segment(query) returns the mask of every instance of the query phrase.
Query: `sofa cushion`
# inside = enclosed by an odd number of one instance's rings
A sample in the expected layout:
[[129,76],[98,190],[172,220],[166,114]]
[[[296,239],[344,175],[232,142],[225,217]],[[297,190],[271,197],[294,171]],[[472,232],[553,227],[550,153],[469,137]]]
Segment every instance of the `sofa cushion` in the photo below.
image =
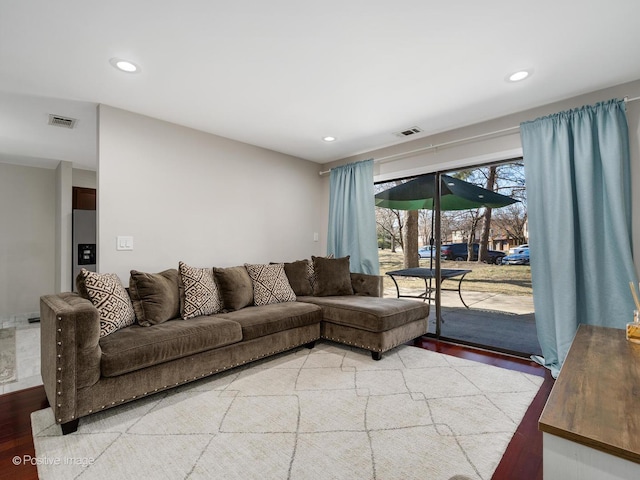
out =
[[200,316],[187,322],[175,320],[148,327],[133,325],[100,340],[100,346],[102,350],[101,365],[101,374],[106,377],[112,377],[200,352],[242,341],[242,332],[239,323],[215,316]]
[[312,256],[316,280],[313,289],[313,295],[318,296],[353,295],[353,289],[351,283],[349,256],[333,259]]
[[143,326],[149,326],[161,323],[179,316],[180,312],[179,274],[177,269],[169,269],[159,273],[145,273],[134,270],[130,271],[129,292],[138,323]]
[[310,262],[307,259],[288,263],[284,263],[284,270],[290,285],[296,296],[303,296],[312,295],[313,292],[309,278],[310,278],[309,269]]
[[89,271],[83,268],[76,278],[76,284],[79,294],[92,302],[98,311],[100,320],[100,337],[104,337],[120,329],[135,323],[135,314],[131,300],[125,288],[116,274],[102,274]]
[[223,301],[225,310],[232,311],[238,310],[253,304],[253,283],[244,265],[235,267],[221,268],[214,268],[214,274],[219,286]]
[[429,316],[429,307],[426,303],[409,300],[390,298],[370,297],[350,295],[350,296],[318,297],[299,297],[297,301],[313,303],[322,307],[324,321],[360,329],[372,332],[383,332]]
[[250,306],[238,311],[220,314],[221,317],[239,323],[242,328],[243,341],[249,340],[294,328],[320,323],[322,319],[322,309],[316,305],[296,302],[286,302],[260,306]]
[[384,289],[383,276],[358,273],[351,272],[351,283],[355,295],[360,295],[378,297],[383,297]]
[[254,296],[253,301],[256,306],[266,305],[275,303],[292,302],[296,300],[296,295],[290,285],[287,277],[284,271],[284,264],[280,263],[274,263],[272,264],[245,264],[245,267],[252,281]]
[[[308,261],[307,268],[307,273],[309,282],[311,286],[312,295],[316,284],[317,278],[314,268],[313,256],[312,255],[312,260]],[[325,257],[315,257],[318,258],[322,258],[333,259],[335,255],[331,254],[330,254]]]
[[184,288],[183,301],[181,315],[184,320],[204,315],[214,314],[222,310],[222,300],[216,283],[213,274],[213,269],[209,268],[196,268],[188,266],[183,262],[179,262],[180,281]]

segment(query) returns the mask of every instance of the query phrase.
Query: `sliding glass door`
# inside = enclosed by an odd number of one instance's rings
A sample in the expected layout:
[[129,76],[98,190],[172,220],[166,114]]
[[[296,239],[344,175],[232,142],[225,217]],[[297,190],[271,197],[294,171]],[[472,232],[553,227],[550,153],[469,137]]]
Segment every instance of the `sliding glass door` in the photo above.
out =
[[535,329],[528,250],[526,195],[522,159],[456,171],[438,172],[376,185],[378,236],[382,273],[392,272],[385,281],[385,295],[414,298],[418,301],[430,301],[433,307],[430,322],[430,333],[436,336],[508,352],[527,355],[540,353]]

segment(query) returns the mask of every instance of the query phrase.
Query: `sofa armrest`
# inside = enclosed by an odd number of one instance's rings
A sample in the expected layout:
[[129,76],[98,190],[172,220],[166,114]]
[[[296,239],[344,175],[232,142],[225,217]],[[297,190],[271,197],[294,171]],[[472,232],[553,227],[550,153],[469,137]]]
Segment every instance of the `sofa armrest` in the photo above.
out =
[[358,273],[351,273],[351,281],[353,290],[356,295],[380,297],[383,297],[383,277],[381,276]]
[[87,300],[74,293],[62,293],[57,295],[42,296],[40,300],[41,330],[41,372],[45,391],[58,423],[65,423],[75,420],[77,393],[79,389],[95,384],[100,379],[100,366],[101,350],[99,345],[100,331],[99,315],[97,309]]

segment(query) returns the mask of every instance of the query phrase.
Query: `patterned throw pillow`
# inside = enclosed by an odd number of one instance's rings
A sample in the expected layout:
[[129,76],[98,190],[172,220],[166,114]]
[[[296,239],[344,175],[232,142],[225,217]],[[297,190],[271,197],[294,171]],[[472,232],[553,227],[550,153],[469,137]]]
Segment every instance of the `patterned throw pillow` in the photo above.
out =
[[184,290],[184,300],[181,315],[184,320],[198,316],[214,314],[220,312],[223,307],[221,297],[213,276],[213,268],[197,268],[191,267],[182,262],[179,262],[179,269],[180,277]]
[[273,264],[245,264],[246,269],[253,282],[254,294],[254,304],[257,306],[285,302],[291,302],[296,300],[296,296],[290,285],[284,270],[284,263],[275,263]]
[[100,337],[104,337],[120,329],[135,323],[135,313],[129,295],[116,274],[102,274],[82,269],[77,278],[78,290],[82,296],[90,300],[99,312],[100,324]]

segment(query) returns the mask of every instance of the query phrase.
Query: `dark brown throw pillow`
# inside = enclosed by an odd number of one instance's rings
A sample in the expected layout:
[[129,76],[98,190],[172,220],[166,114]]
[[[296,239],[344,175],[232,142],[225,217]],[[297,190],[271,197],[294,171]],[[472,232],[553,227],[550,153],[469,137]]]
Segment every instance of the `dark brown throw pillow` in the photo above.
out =
[[237,267],[219,268],[214,268],[214,275],[219,287],[225,310],[233,311],[238,310],[253,304],[254,296],[252,280],[244,266],[235,266]]
[[[312,292],[314,290],[316,281],[316,276],[314,270],[314,265],[313,260],[312,260],[308,262],[308,280],[310,283]],[[325,257],[315,257],[318,258],[322,258],[333,259],[335,255],[331,254],[330,254]]]
[[180,312],[179,274],[177,269],[169,269],[159,273],[146,273],[131,269],[129,284],[129,291],[138,323],[143,326],[149,326],[159,324],[178,317]]
[[307,259],[284,264],[284,271],[296,296],[310,296],[314,294],[309,279],[308,268],[309,270],[309,262]]
[[333,259],[312,256],[312,258],[316,280],[313,290],[314,297],[315,296],[350,295],[354,294],[351,282],[349,256]]

